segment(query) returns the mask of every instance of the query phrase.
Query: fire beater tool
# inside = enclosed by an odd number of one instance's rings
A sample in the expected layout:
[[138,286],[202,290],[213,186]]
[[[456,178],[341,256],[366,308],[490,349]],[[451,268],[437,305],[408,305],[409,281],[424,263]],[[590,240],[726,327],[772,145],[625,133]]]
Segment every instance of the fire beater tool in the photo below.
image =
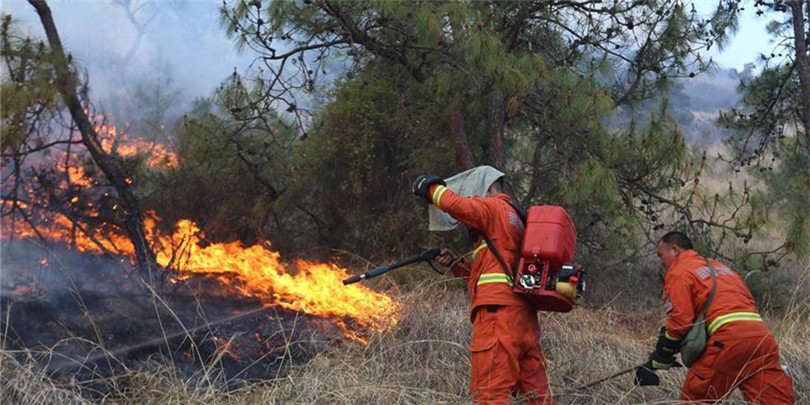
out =
[[[611,375],[594,381],[576,388],[575,391],[579,391],[607,381],[619,376],[626,374],[635,370],[642,366],[646,365],[646,362],[641,364],[630,367],[617,372]],[[677,368],[682,366],[679,362],[675,361],[673,367]]]
[[346,285],[352,284],[363,280],[375,277],[400,267],[419,262],[427,262],[436,272],[443,273],[435,267],[431,261],[440,254],[441,250],[436,248],[425,251],[419,254],[395,263],[375,268],[364,273],[343,280],[343,284]]
[[581,386],[575,389],[575,391],[579,391],[607,381],[619,376],[629,373],[644,365],[645,364],[639,364],[641,365],[636,365],[622,370],[615,373],[611,375],[591,382],[587,384]]

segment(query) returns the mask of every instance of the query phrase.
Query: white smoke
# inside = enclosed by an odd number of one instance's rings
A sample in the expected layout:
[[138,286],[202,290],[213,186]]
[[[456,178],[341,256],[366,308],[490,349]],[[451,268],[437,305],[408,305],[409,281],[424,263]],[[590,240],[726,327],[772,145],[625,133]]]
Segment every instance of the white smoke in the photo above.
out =
[[[133,109],[125,104],[134,100],[137,87],[160,87],[165,91],[174,93],[175,100],[168,114],[177,115],[187,110],[193,100],[210,95],[213,90],[236,69],[242,72],[249,64],[252,57],[249,53],[239,54],[218,23],[220,2],[208,0],[198,1],[159,1],[116,0],[112,1],[48,1],[65,49],[88,72],[92,101],[107,111],[119,112]],[[45,39],[39,19],[32,6],[24,1],[2,0],[2,12],[13,16],[18,22],[18,27],[30,36]],[[143,27],[139,41],[139,30],[130,17]]]

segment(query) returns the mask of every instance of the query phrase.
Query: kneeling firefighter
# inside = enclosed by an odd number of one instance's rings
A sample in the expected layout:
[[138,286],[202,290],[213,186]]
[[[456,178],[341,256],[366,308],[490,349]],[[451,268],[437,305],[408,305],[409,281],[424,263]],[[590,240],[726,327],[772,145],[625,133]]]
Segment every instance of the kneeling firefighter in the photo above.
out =
[[[424,175],[417,178],[412,187],[413,193],[432,204],[430,212],[430,230],[452,230],[461,223],[469,228],[473,249],[468,260],[461,258],[449,249],[443,249],[436,262],[450,268],[454,275],[468,279],[468,288],[471,293],[470,317],[473,327],[473,334],[470,345],[472,366],[470,391],[475,403],[496,404],[509,403],[511,396],[517,396],[529,404],[555,405],[549,389],[545,371],[547,363],[540,346],[540,328],[535,309],[529,302],[514,291],[512,277],[505,270],[503,263],[511,264],[516,262],[524,229],[520,214],[512,204],[512,199],[503,192],[504,173],[488,166],[480,166],[447,179],[447,183],[438,177]],[[492,251],[484,239],[491,241],[497,252]]]
[[692,242],[684,233],[673,231],[664,235],[658,242],[657,253],[666,271],[664,286],[664,299],[667,316],[666,325],[661,329],[655,351],[651,354],[648,362],[636,370],[636,382],[641,385],[658,385],[659,380],[655,370],[669,368],[676,364],[674,354],[680,351],[682,360],[689,369],[681,394],[681,403],[716,403],[728,397],[736,388],[740,388],[746,401],[755,404],[792,405],[795,399],[791,379],[780,366],[777,342],[758,313],[752,296],[741,277],[722,263],[702,257],[692,249]]

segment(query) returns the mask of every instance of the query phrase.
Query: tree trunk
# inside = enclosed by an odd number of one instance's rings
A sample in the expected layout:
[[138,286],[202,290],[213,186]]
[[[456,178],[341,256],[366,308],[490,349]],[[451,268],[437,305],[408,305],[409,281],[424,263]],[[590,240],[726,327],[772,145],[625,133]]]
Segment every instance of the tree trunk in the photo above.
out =
[[545,193],[543,187],[548,185],[543,183],[544,170],[546,169],[542,165],[542,157],[544,148],[548,143],[545,136],[547,129],[545,128],[538,128],[538,140],[535,145],[532,157],[531,172],[531,176],[529,182],[529,189],[522,204],[527,207],[531,202],[544,201]]
[[488,119],[490,134],[490,139],[488,151],[490,161],[493,167],[503,172],[506,172],[506,160],[507,162],[504,140],[505,104],[503,95],[501,91],[494,90],[489,94],[488,113]]
[[[793,27],[794,31],[795,51],[796,52],[795,59],[796,70],[799,78],[802,98],[800,103],[801,109],[801,116],[804,128],[805,136],[805,146],[810,151],[810,73],[808,69],[807,42],[806,41],[807,31],[805,31],[804,22],[803,2],[800,0],[795,0],[790,3],[792,13]],[[808,2],[808,8],[810,8],[810,2]]]
[[476,166],[469,146],[465,129],[464,113],[463,108],[463,103],[459,103],[457,107],[451,112],[449,121],[450,131],[450,136],[456,147],[456,158],[462,170],[467,170]]
[[157,267],[154,254],[147,243],[144,228],[139,202],[129,186],[130,181],[125,174],[118,160],[105,152],[102,148],[93,125],[85,113],[77,94],[75,76],[70,70],[65,55],[50,9],[45,0],[29,0],[30,4],[34,7],[42,22],[51,50],[57,78],[57,86],[64,99],[70,113],[78,127],[82,136],[82,142],[88,150],[94,160],[114,187],[121,199],[124,218],[124,225],[134,246],[138,266],[146,271]]

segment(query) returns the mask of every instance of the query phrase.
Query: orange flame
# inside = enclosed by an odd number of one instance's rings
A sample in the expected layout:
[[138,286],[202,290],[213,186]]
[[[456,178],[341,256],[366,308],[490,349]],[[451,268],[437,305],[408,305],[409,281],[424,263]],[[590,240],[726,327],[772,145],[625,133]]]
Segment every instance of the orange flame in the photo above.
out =
[[[173,235],[164,235],[157,231],[158,217],[153,213],[147,213],[144,222],[148,241],[156,241],[153,247],[159,265],[176,269],[180,274],[174,282],[188,278],[195,273],[229,274],[219,280],[229,284],[244,295],[258,299],[266,305],[275,305],[329,319],[341,328],[348,337],[361,342],[365,341],[364,337],[347,326],[347,322],[365,329],[385,330],[396,324],[399,306],[391,297],[375,292],[360,284],[344,286],[341,281],[349,276],[348,271],[333,264],[297,260],[293,263],[284,262],[277,252],[269,250],[270,245],[243,246],[240,242],[201,245],[202,231],[190,220],[180,220]],[[95,226],[73,222],[66,216],[47,209],[34,209],[30,205],[49,206],[31,189],[26,191],[32,204],[16,201],[11,203],[29,215],[30,223],[7,215],[2,218],[2,237],[29,238],[42,237],[48,241],[67,243],[80,251],[99,254],[108,253],[134,258],[134,249],[130,240],[121,229],[105,222],[94,202],[81,200],[79,196],[71,197],[62,209],[80,205],[96,222]],[[132,139],[112,125],[100,124],[95,127],[105,151],[123,156],[148,156],[144,163],[153,168],[171,168],[177,166],[177,157],[162,145]],[[98,170],[75,154],[67,161],[61,156],[55,154],[46,159],[50,165],[67,174],[58,185],[59,189],[88,188],[98,183],[91,171]],[[118,210],[117,203],[109,202],[113,211]],[[97,121],[104,122],[104,116],[96,116]]]
[[[193,221],[180,220],[173,236],[158,236],[155,249],[157,262],[162,266],[173,266],[180,271],[179,281],[188,278],[195,273],[228,274],[234,277],[220,278],[222,282],[230,284],[245,296],[257,298],[266,305],[278,305],[284,308],[330,319],[343,330],[347,337],[360,342],[366,341],[362,335],[350,329],[346,323],[349,319],[362,329],[388,330],[398,322],[399,304],[387,295],[375,292],[360,284],[343,285],[342,280],[350,276],[346,269],[327,263],[317,263],[298,259],[292,265],[283,261],[278,253],[259,245],[245,247],[239,242],[215,243],[200,247],[202,233]],[[65,242],[75,238],[75,246],[81,252],[104,253],[99,244],[109,251],[122,253],[130,257],[135,255],[130,239],[114,233],[99,235],[92,240],[81,232],[71,232],[72,222],[61,216],[49,218],[48,226],[36,229],[48,240]],[[30,237],[36,235],[34,230],[19,222],[15,231],[15,237]],[[155,233],[156,219],[148,217],[145,223],[150,240]],[[3,229],[7,230],[9,225],[4,223]]]
[[[109,153],[114,153],[124,157],[146,156],[145,162],[148,167],[153,168],[172,168],[177,167],[177,158],[175,154],[168,149],[165,145],[140,139],[134,139],[123,132],[119,132],[115,125],[103,123],[94,127],[98,135],[103,149]],[[103,116],[98,120],[103,122]]]
[[[157,262],[162,266],[171,266],[180,271],[179,280],[188,279],[193,273],[228,274],[234,277],[219,279],[224,283],[230,284],[245,296],[257,298],[266,305],[278,305],[284,308],[330,319],[343,330],[347,337],[360,342],[365,342],[365,338],[360,334],[351,330],[346,324],[349,319],[362,329],[388,330],[398,322],[399,304],[387,295],[375,292],[360,284],[343,285],[342,280],[350,276],[346,269],[327,263],[317,263],[298,259],[292,265],[283,261],[278,253],[259,245],[245,247],[239,242],[215,243],[200,247],[202,233],[194,222],[187,220],[180,220],[173,236],[158,236],[155,250]],[[47,226],[37,227],[37,231],[48,240],[59,242],[74,241],[73,245],[80,251],[100,254],[105,252],[99,245],[108,251],[134,257],[134,250],[129,239],[113,232],[105,234],[98,233],[93,239],[81,232],[76,232],[72,222],[62,216],[46,217]],[[14,225],[16,238],[33,237],[38,234],[26,224],[19,222]],[[157,222],[153,216],[148,216],[145,222],[148,239],[152,240]],[[4,238],[11,226],[4,217]]]
[[226,340],[213,335],[213,340],[217,346],[217,351],[220,358],[229,358],[234,361],[241,362],[242,360],[240,356],[236,354],[236,347],[235,343],[231,340]]
[[[266,303],[331,319],[352,339],[364,341],[362,337],[347,328],[344,319],[351,318],[361,327],[382,330],[387,329],[396,324],[399,305],[387,295],[378,293],[358,284],[344,286],[341,281],[349,276],[348,271],[333,264],[296,260],[293,266],[284,262],[278,253],[258,245],[244,247],[240,242],[216,243],[203,247],[199,245],[201,232],[192,221],[182,220],[177,223],[177,230],[171,238],[173,246],[184,246],[181,270],[186,273],[231,273],[241,283],[233,286],[247,296],[255,297]],[[156,253],[158,263],[166,267],[172,259],[171,252],[159,249]],[[288,271],[292,266],[298,271],[294,274]]]

